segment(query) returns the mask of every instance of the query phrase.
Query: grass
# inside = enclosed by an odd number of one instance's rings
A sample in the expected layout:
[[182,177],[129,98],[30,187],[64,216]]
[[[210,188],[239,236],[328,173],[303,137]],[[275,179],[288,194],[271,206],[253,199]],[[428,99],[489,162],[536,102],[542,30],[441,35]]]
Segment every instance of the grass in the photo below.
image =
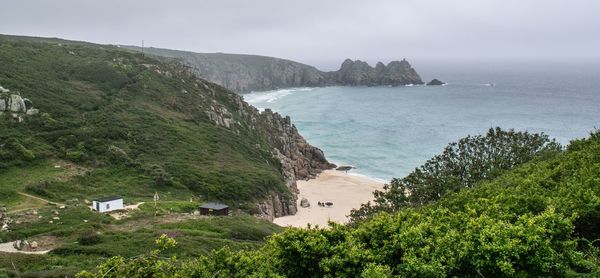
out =
[[[5,117],[0,120],[0,147],[0,174],[56,159],[65,160],[90,173],[65,180],[52,180],[52,168],[31,170],[37,174],[24,180],[16,178],[28,172],[12,176],[19,190],[31,185],[30,192],[53,199],[85,198],[95,194],[122,194],[133,201],[147,198],[157,191],[176,196],[202,195],[208,198],[233,203],[245,203],[248,208],[271,191],[287,194],[278,162],[271,154],[265,138],[250,127],[254,125],[233,112],[240,125],[236,131],[217,126],[205,114],[217,103],[226,107],[235,107],[229,102],[231,92],[212,85],[206,90],[204,82],[178,65],[122,50],[115,47],[44,40],[40,42],[0,35],[0,84],[29,98],[42,113],[19,124]],[[150,169],[162,169],[158,173]],[[49,184],[31,184],[41,182]]]
[[47,204],[47,202],[45,202],[36,198],[33,198],[28,196],[24,196],[17,193],[13,198],[12,196],[11,202],[8,203],[7,207],[8,213],[12,213],[29,209],[33,209],[40,208]]
[[156,208],[154,202],[148,202],[140,205],[139,208],[144,214],[154,214],[156,211],[160,214],[177,213],[192,213],[197,210],[201,203],[191,200],[193,201],[160,201],[156,203]]
[[[234,249],[255,248],[261,244],[264,237],[281,229],[272,224],[244,215],[223,218],[200,218],[188,214],[197,207],[199,200],[219,200],[238,210],[254,213],[258,202],[271,192],[289,194],[282,177],[280,163],[271,153],[272,149],[262,129],[270,123],[256,122],[239,115],[232,100],[233,93],[199,79],[185,68],[171,61],[159,60],[115,47],[48,39],[24,38],[0,35],[0,85],[29,99],[41,113],[18,124],[5,114],[0,119],[0,199],[11,211],[35,207],[37,214],[21,212],[10,214],[19,220],[11,224],[9,232],[0,232],[0,241],[7,241],[49,235],[62,242],[59,248],[44,256],[13,254],[0,256],[0,274],[18,275],[13,269],[13,262],[21,277],[71,275],[82,269],[90,269],[104,258],[114,255],[132,256],[152,250],[155,237],[164,232],[175,236],[180,243],[174,251],[180,257],[193,257],[227,245]],[[107,215],[90,212],[87,200],[106,195],[122,195],[126,204],[149,201],[128,219],[116,220]],[[218,106],[228,107],[238,123],[235,130],[218,126],[208,119],[207,112]],[[17,193],[22,192],[67,205],[64,210]],[[156,191],[161,201],[156,216],[151,202]]]
[[[35,235],[55,235],[62,245],[45,256],[16,254],[0,255],[0,268],[11,270],[14,262],[19,272],[40,275],[71,275],[83,269],[91,269],[101,261],[109,257],[119,255],[127,258],[148,252],[154,248],[154,240],[162,234],[168,234],[179,242],[178,246],[167,253],[185,259],[207,254],[212,250],[227,246],[234,250],[253,249],[261,246],[266,237],[283,229],[269,222],[247,215],[240,215],[228,217],[200,217],[171,222],[172,219],[182,215],[177,213],[155,216],[143,208],[144,217],[134,217],[117,221],[108,215],[96,213],[83,206],[75,206],[59,209],[50,206],[38,210],[38,214],[22,218],[23,223],[12,226],[10,232],[1,234],[0,240],[5,242],[22,238],[30,238]],[[174,207],[178,210],[186,210],[191,206],[185,202],[161,202],[159,208],[169,208]],[[47,222],[56,215],[61,219],[51,223]],[[58,211],[58,215],[53,212]]]

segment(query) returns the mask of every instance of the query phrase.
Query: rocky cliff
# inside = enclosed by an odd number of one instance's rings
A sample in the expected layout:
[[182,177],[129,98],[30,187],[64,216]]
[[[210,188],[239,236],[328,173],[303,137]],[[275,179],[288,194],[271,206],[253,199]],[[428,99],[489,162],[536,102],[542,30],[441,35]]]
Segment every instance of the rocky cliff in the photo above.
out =
[[342,64],[340,70],[332,72],[325,73],[328,85],[361,86],[397,86],[411,84],[424,84],[418,74],[406,60],[390,62],[387,66],[380,62],[377,63],[375,67],[371,67],[368,63],[359,60],[353,61],[347,58]]
[[[336,166],[328,162],[322,150],[311,145],[300,135],[297,129],[292,123],[289,116],[283,117],[279,114],[268,109],[262,112],[245,102],[241,96],[230,91],[227,95],[228,102],[234,104],[233,107],[228,108],[216,102],[207,110],[207,115],[216,124],[232,130],[234,132],[239,128],[242,122],[234,120],[234,114],[239,115],[244,121],[252,123],[251,128],[261,135],[273,149],[272,154],[281,162],[281,171],[287,187],[292,194],[287,196],[276,192],[269,192],[267,198],[258,204],[258,212],[265,218],[271,220],[275,217],[295,214],[297,211],[296,196],[298,192],[296,181],[314,178],[323,170],[332,168]],[[215,85],[203,84],[211,92],[216,89]]]
[[[341,85],[346,86],[397,86],[411,84],[423,84],[419,75],[406,60],[390,62],[387,66],[380,62],[374,67],[360,60],[353,61],[349,59],[345,60],[338,71],[324,72],[308,65],[288,60],[270,57],[251,55],[215,53],[200,53],[154,48],[145,48],[144,52],[160,56],[179,59],[194,68],[199,76],[235,92],[246,93],[253,91],[260,91],[294,87],[311,87]],[[141,52],[141,48],[132,46],[124,47]]]

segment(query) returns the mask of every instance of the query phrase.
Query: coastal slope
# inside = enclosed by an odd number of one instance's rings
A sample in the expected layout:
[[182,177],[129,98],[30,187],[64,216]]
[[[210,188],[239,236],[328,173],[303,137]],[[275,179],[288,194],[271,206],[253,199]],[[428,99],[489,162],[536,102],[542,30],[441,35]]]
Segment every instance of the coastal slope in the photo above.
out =
[[389,62],[386,66],[379,61],[374,68],[364,61],[347,59],[342,63],[339,70],[327,72],[321,71],[312,66],[284,59],[254,55],[217,53],[202,53],[156,48],[142,48],[134,46],[120,46],[124,48],[160,56],[179,59],[194,69],[199,76],[235,92],[240,93],[248,93],[254,91],[261,91],[295,87],[311,87],[340,85],[345,86],[398,86],[410,84],[423,84],[420,76],[407,60]]
[[0,84],[3,88],[1,99],[12,100],[11,110],[0,117],[0,177],[14,169],[21,171],[10,175],[32,175],[29,170],[40,165],[67,165],[80,169],[82,173],[56,181],[49,178],[34,182],[16,181],[19,186],[3,188],[7,196],[16,190],[25,191],[58,202],[76,198],[82,200],[104,195],[121,195],[127,200],[152,198],[155,191],[170,198],[187,200],[191,197],[224,202],[243,210],[270,219],[296,212],[296,180],[313,178],[322,170],[334,167],[326,159],[322,151],[310,145],[298,132],[289,118],[270,111],[261,112],[245,102],[241,96],[215,84],[198,77],[186,67],[175,61],[123,50],[117,47],[53,39],[10,36],[0,36]]

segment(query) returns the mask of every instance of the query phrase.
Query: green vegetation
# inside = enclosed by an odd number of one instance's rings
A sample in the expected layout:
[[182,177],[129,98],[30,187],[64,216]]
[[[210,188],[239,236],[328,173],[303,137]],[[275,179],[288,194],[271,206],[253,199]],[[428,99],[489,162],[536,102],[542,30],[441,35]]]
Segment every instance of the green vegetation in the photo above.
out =
[[234,106],[228,102],[230,92],[197,78],[180,65],[121,50],[117,47],[41,39],[0,36],[0,84],[29,99],[42,113],[37,116],[28,117],[24,123],[17,123],[4,115],[0,121],[0,181],[6,173],[58,160],[86,169],[85,175],[78,175],[62,180],[44,180],[22,187],[22,182],[1,187],[4,191],[14,187],[58,201],[76,198],[82,199],[107,194],[117,194],[133,198],[148,197],[155,191],[170,192],[178,198],[187,198],[196,195],[251,207],[269,191],[287,192],[280,173],[279,163],[271,154],[265,140],[250,128],[250,123],[241,122],[236,132],[215,125],[208,119],[207,112],[214,101],[228,107]]
[[[234,250],[258,248],[268,234],[280,231],[277,226],[246,215],[256,212],[256,204],[272,191],[284,196],[290,193],[283,181],[280,162],[271,154],[273,146],[254,128],[254,124],[269,125],[261,122],[253,123],[237,114],[238,104],[233,102],[235,94],[197,77],[184,66],[172,60],[148,57],[112,46],[48,39],[17,37],[0,35],[0,85],[30,100],[26,104],[40,110],[39,115],[25,116],[23,122],[17,122],[7,113],[0,116],[0,204],[6,205],[13,221],[8,232],[0,232],[0,243],[18,239],[41,240],[50,238],[56,248],[49,255],[0,254],[0,276],[56,276],[73,275],[83,269],[91,269],[106,258],[119,255],[128,257],[149,251],[155,238],[163,232],[176,237],[180,244],[171,251],[182,258],[196,257],[227,245]],[[87,207],[92,198],[110,195],[122,195],[126,203],[151,202],[156,191],[160,197],[158,212],[149,204],[142,205],[139,211],[132,212],[124,219],[116,220],[109,216],[92,213]],[[198,207],[198,201],[218,200],[230,205],[236,216],[225,219],[207,219],[190,213]],[[215,107],[228,107],[236,123],[235,130],[216,125],[206,113]],[[65,209],[19,193],[30,194],[53,203],[66,203]]]
[[380,191],[374,193],[375,198],[374,203],[363,204],[360,209],[352,211],[351,216],[354,222],[368,218],[374,214],[381,211],[394,212],[401,208],[420,206],[438,200],[446,194],[457,191],[463,188],[473,188],[483,181],[491,180],[508,170],[536,158],[542,158],[560,151],[560,145],[549,139],[547,135],[541,134],[531,134],[527,132],[516,132],[512,130],[505,131],[499,128],[490,128],[486,135],[468,136],[448,145],[441,154],[434,157],[402,179],[394,179]]
[[[176,239],[179,243],[176,247],[169,250],[164,255],[187,259],[195,258],[226,246],[234,250],[256,249],[262,245],[265,238],[272,233],[280,232],[282,228],[263,220],[250,216],[210,217],[195,217],[183,214],[162,215],[156,216],[150,213],[117,221],[108,215],[93,213],[88,208],[70,207],[64,210],[47,208],[38,210],[38,214],[34,216],[22,217],[23,223],[15,225],[10,232],[1,234],[0,242],[23,238],[39,241],[40,236],[50,237],[57,247],[47,255],[6,254],[0,255],[0,274],[3,270],[12,276],[31,277],[56,277],[73,276],[81,270],[93,270],[94,266],[113,256],[133,257],[150,251],[153,247],[153,240],[164,233]],[[60,220],[47,221],[58,215]],[[61,214],[54,214],[56,210]]]
[[[243,117],[233,112],[232,117],[239,122],[234,130],[214,125],[207,114],[216,104],[233,109],[232,93],[195,77],[184,66],[112,47],[55,40],[0,36],[0,84],[27,97],[42,112],[18,124],[7,115],[0,116],[0,201],[8,206],[10,216],[17,218],[8,231],[0,232],[0,243],[20,239],[38,240],[54,248],[48,255],[0,254],[0,275],[44,277],[69,276],[83,270],[80,277],[304,277],[454,277],[600,276],[599,230],[600,222],[600,132],[593,133],[588,139],[574,141],[564,150],[545,136],[494,129],[485,136],[468,137],[455,143],[404,179],[394,179],[384,192],[378,192],[376,202],[352,213],[355,221],[347,226],[332,224],[328,228],[286,229],[248,215],[262,197],[272,191],[288,194],[280,172],[280,163],[270,154],[271,148]],[[91,212],[87,206],[93,196],[122,194],[128,203],[147,202],[123,218]],[[217,199],[230,204],[235,215],[228,217],[203,217],[192,213],[200,200]],[[66,206],[52,204],[20,193],[32,194]],[[161,196],[156,208],[151,200],[155,191]]]
[[[533,160],[511,170],[507,170],[493,178],[482,179],[471,186],[445,192],[444,196],[421,205],[404,206],[392,213],[382,211],[349,226],[331,224],[329,228],[288,229],[269,238],[266,245],[255,251],[233,251],[226,248],[194,260],[164,259],[161,254],[167,250],[165,242],[175,243],[163,236],[158,242],[161,247],[142,256],[130,259],[116,257],[101,263],[95,272],[82,272],[79,277],[117,277],[134,275],[169,277],[176,275],[185,277],[406,277],[597,277],[600,273],[600,250],[598,246],[600,219],[600,132],[595,132],[587,139],[573,141],[565,151],[553,147]],[[541,143],[539,149],[547,143]]]

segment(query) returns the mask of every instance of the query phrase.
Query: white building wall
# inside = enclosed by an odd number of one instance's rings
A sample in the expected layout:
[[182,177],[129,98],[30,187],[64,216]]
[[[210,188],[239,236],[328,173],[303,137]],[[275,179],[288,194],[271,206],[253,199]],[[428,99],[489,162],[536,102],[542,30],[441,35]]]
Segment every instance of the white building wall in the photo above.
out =
[[118,200],[113,200],[105,202],[101,202],[93,201],[92,206],[93,210],[97,210],[99,203],[99,208],[98,212],[106,212],[116,210],[123,209],[123,199],[116,199]]

